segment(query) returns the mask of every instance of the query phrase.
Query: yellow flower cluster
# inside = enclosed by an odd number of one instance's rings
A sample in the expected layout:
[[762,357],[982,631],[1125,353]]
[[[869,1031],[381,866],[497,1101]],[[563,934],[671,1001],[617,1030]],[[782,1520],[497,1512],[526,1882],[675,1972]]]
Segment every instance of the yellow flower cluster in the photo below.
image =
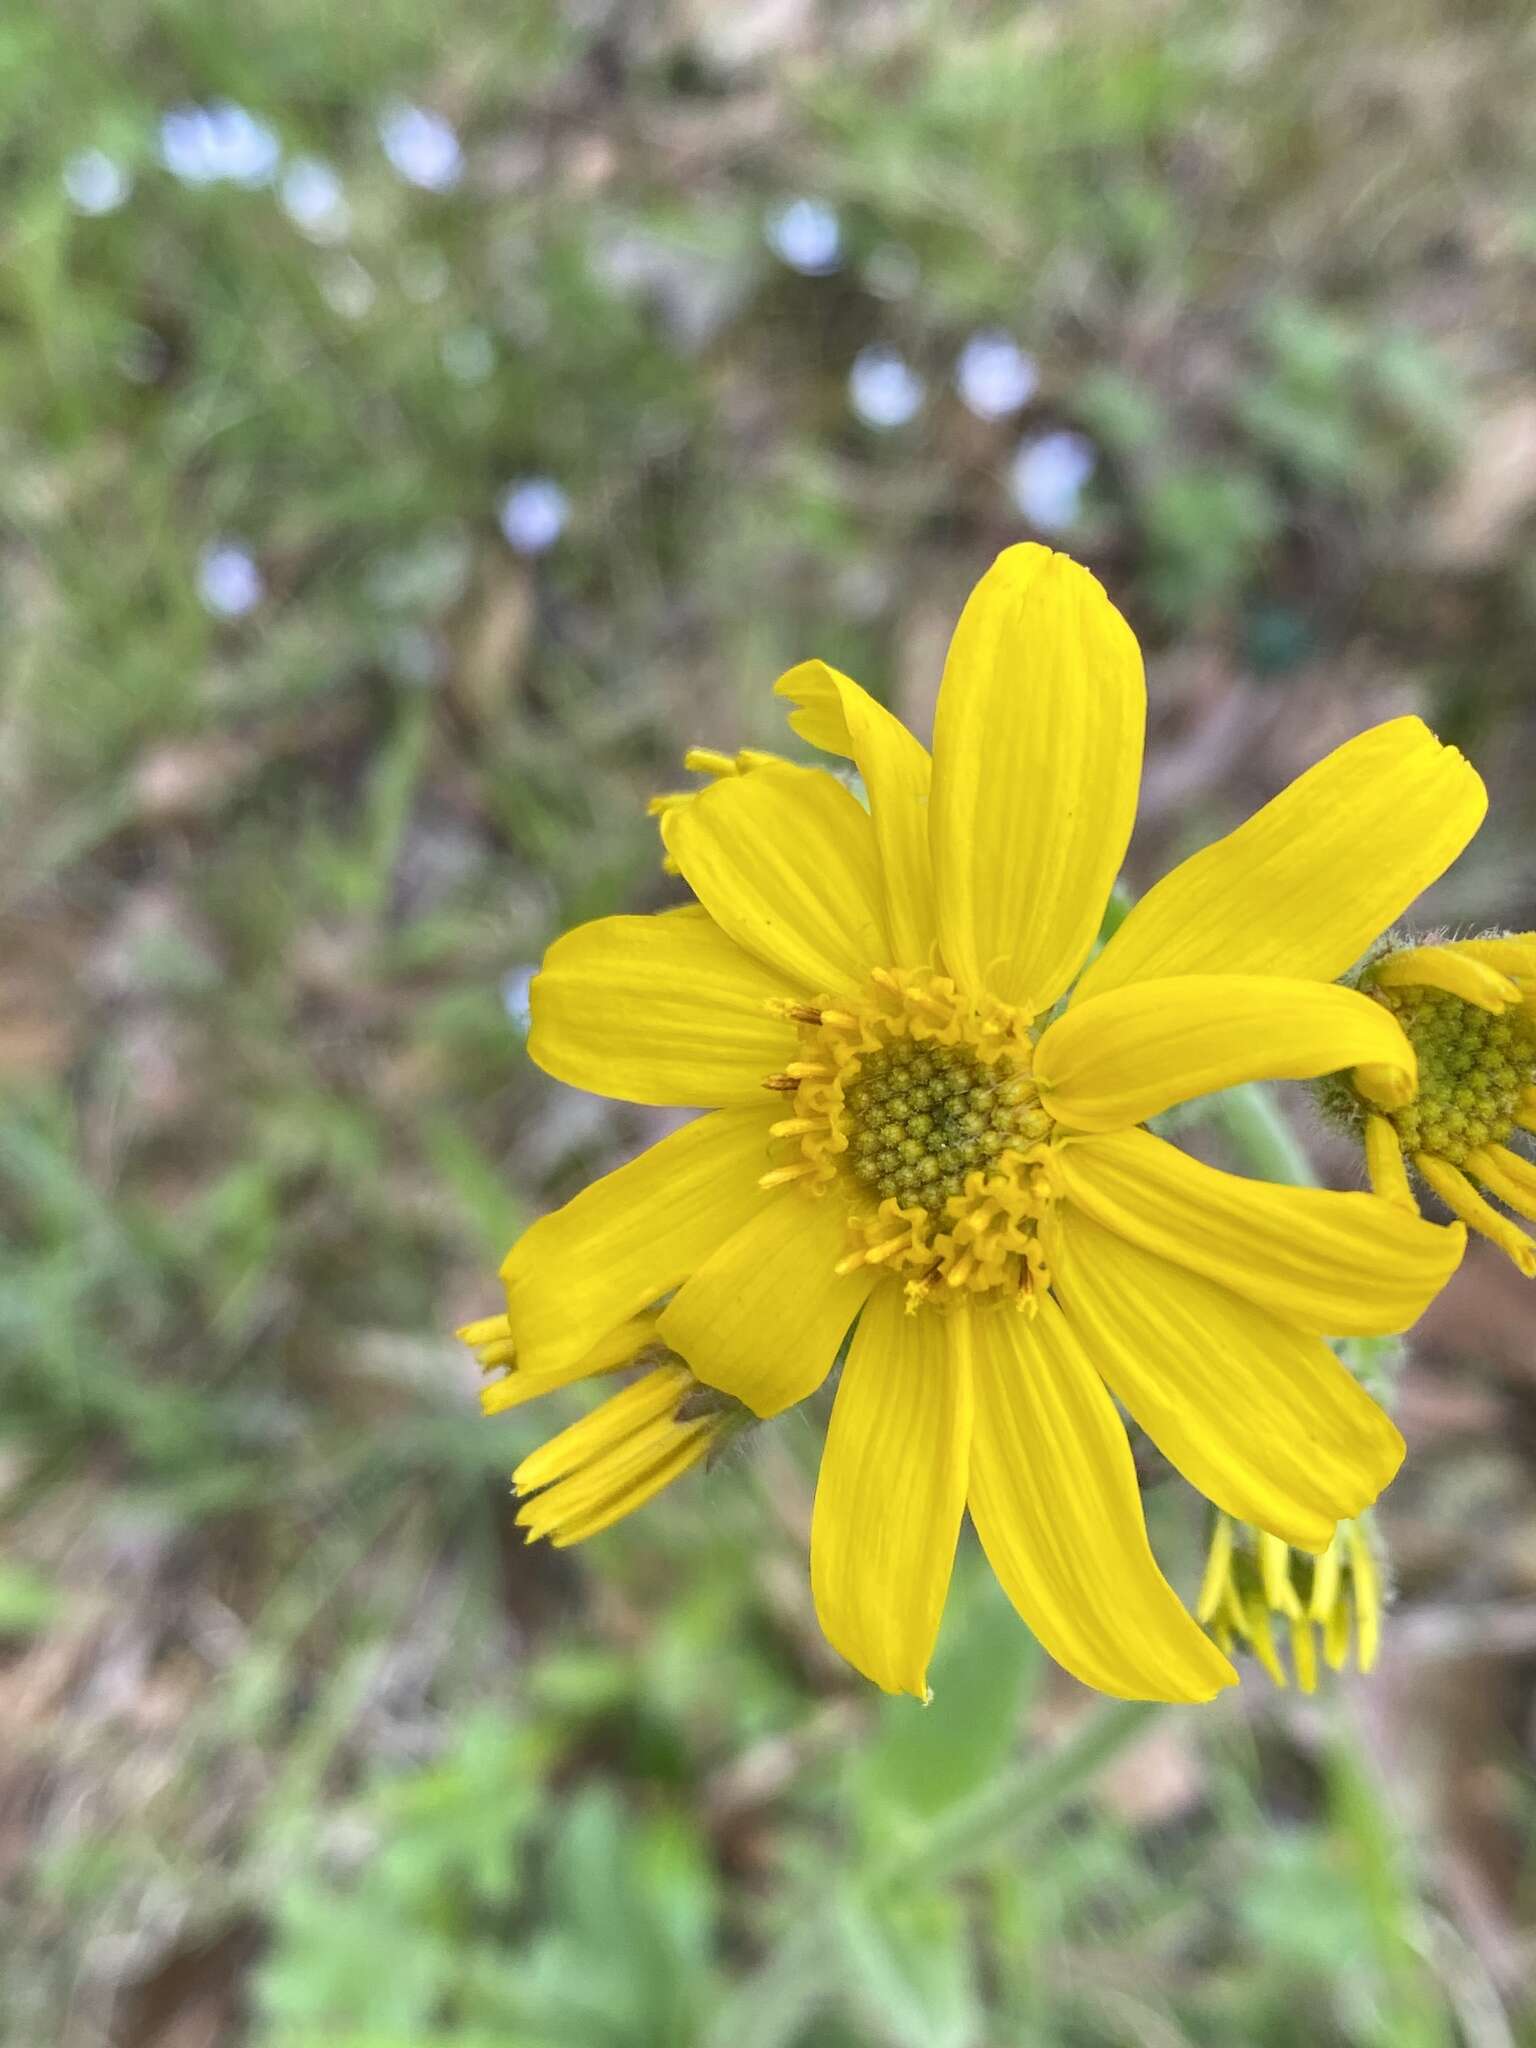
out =
[[[1394,948],[1368,964],[1356,985],[1396,1017],[1416,1055],[1417,1086],[1407,1101],[1391,1098],[1392,1078],[1359,1066],[1346,1079],[1345,1112],[1361,1124],[1372,1185],[1379,1194],[1411,1212],[1415,1207],[1408,1166],[1458,1217],[1500,1247],[1527,1277],[1536,1275],[1536,1240],[1486,1198],[1490,1195],[1525,1219],[1536,1221],[1536,1167],[1508,1145],[1515,1131],[1536,1132],[1536,932]],[[1323,1099],[1337,1107],[1337,1088],[1327,1087]]]
[[867,803],[836,773],[759,754],[691,754],[708,786],[657,800],[664,847],[694,900],[660,916],[603,918],[557,940],[532,988],[531,1056],[555,1078],[630,1101],[706,1111],[532,1226],[505,1260],[506,1315],[467,1333],[510,1376],[488,1391],[503,1406],[664,1346],[644,1377],[518,1468],[524,1526],[568,1542],[606,1525],[697,1459],[742,1412],[768,1418],[813,1394],[847,1344],[816,1490],[810,1569],[820,1622],[833,1645],[881,1687],[922,1696],[962,1520],[968,1515],[1005,1590],[1046,1648],[1087,1683],[1121,1696],[1203,1701],[1235,1678],[1231,1664],[1166,1583],[1149,1546],[1121,1407],[1223,1514],[1321,1559],[1393,1476],[1403,1453],[1398,1431],[1323,1340],[1407,1328],[1457,1265],[1466,1236],[1378,1195],[1260,1184],[1201,1163],[1145,1128],[1162,1110],[1247,1080],[1363,1074],[1384,1117],[1416,1101],[1421,1061],[1399,1009],[1338,979],[1463,848],[1486,808],[1478,775],[1412,717],[1364,732],[1153,887],[1089,961],[1135,815],[1146,705],[1135,638],[1092,576],[1059,554],[1025,545],[1002,554],[965,604],[945,665],[931,751],[854,681],[815,661],[779,681],[798,737],[859,773]]
[[1317,1685],[1319,1638],[1324,1660],[1335,1672],[1344,1666],[1353,1644],[1356,1666],[1363,1674],[1372,1668],[1379,1648],[1382,1599],[1380,1572],[1366,1523],[1358,1519],[1342,1522],[1325,1550],[1316,1557],[1295,1551],[1276,1536],[1216,1516],[1196,1611],[1224,1652],[1240,1643],[1255,1656],[1275,1684],[1283,1689],[1289,1681],[1276,1637],[1277,1625],[1287,1637],[1296,1683],[1301,1691],[1311,1694]]

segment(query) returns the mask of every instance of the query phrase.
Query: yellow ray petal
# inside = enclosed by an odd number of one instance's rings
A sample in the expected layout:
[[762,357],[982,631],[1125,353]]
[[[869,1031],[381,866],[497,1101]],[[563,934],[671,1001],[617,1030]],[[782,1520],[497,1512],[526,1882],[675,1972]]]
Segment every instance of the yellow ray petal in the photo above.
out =
[[1417,1207],[1408,1178],[1402,1148],[1394,1126],[1387,1118],[1376,1114],[1367,1114],[1364,1123],[1364,1143],[1367,1168],[1372,1190],[1379,1196],[1409,1213],[1417,1213]]
[[1053,1283],[1068,1321],[1116,1397],[1185,1479],[1227,1513],[1312,1552],[1326,1548],[1336,1524],[1373,1501],[1399,1468],[1404,1448],[1398,1429],[1320,1338],[1286,1325],[1235,1293],[1139,1247],[1069,1205],[1055,1217],[1048,1244]]
[[1342,1580],[1342,1559],[1338,1534],[1317,1560],[1308,1610],[1309,1618],[1315,1622],[1325,1623],[1339,1597]]
[[1317,1691],[1318,1665],[1315,1634],[1313,1624],[1305,1618],[1292,1617],[1290,1623],[1290,1635],[1293,1665],[1295,1669],[1298,1687],[1306,1695]]
[[692,1383],[688,1370],[679,1363],[657,1367],[614,1394],[525,1457],[513,1473],[513,1485],[521,1492],[530,1492],[562,1479],[643,1435],[649,1425],[664,1417],[669,1420]]
[[760,1208],[684,1284],[659,1318],[661,1338],[687,1359],[699,1379],[735,1397],[761,1416],[772,1415],[813,1393],[828,1373],[840,1343],[876,1281],[868,1266],[841,1275],[833,1270],[846,1250],[846,1209],[836,1198],[809,1199],[792,1187],[759,1197]]
[[706,1423],[698,1422],[674,1433],[663,1450],[643,1469],[627,1479],[622,1486],[579,1513],[573,1513],[550,1532],[551,1547],[561,1550],[598,1534],[635,1512],[698,1463],[708,1452],[715,1435]]
[[812,1585],[823,1633],[848,1661],[886,1691],[927,1697],[926,1670],[944,1605],[966,1494],[973,1409],[968,1356],[947,1342],[955,1318],[937,1313],[906,1315],[900,1288],[886,1284],[872,1294],[855,1333],[836,1396],[817,1483],[811,1542]]
[[1233,1553],[1233,1523],[1227,1515],[1218,1512],[1215,1520],[1196,1606],[1197,1619],[1208,1625],[1222,1606],[1226,1596]]
[[1444,950],[1475,960],[1520,984],[1536,983],[1536,933],[1522,933],[1500,938],[1486,938],[1450,942]]
[[983,1547],[1008,1596],[1049,1653],[1086,1683],[1120,1697],[1202,1702],[1235,1680],[1235,1672],[1168,1587],[1148,1546],[1133,1461],[1119,1416],[1057,1305],[1045,1296],[1032,1320],[997,1308],[952,1311],[956,1340],[972,1349],[976,1406],[969,1503]]
[[546,1072],[567,1083],[622,1100],[657,1105],[714,1107],[760,1099],[763,1078],[792,1057],[797,1036],[792,1025],[770,1013],[769,1003],[799,995],[785,977],[747,953],[706,917],[662,916],[610,917],[579,926],[553,943],[531,987],[530,1055]]
[[505,1360],[513,1369],[483,1386],[479,1394],[483,1412],[489,1416],[519,1407],[546,1394],[582,1380],[608,1373],[628,1364],[657,1339],[654,1313],[627,1319],[584,1354],[550,1372],[528,1372],[510,1358]]
[[942,953],[959,982],[1040,1013],[1060,995],[1089,950],[1130,835],[1140,772],[1145,710],[1143,664],[1133,635],[1092,575],[1065,557],[1031,543],[1001,553],[967,601],[949,650],[936,715],[931,826]]
[[1466,1159],[1466,1169],[1496,1196],[1528,1220],[1536,1220],[1536,1166],[1501,1144],[1490,1144],[1471,1152]]
[[1178,1103],[1252,1079],[1310,1079],[1369,1060],[1395,1079],[1398,1104],[1411,1100],[1417,1077],[1417,1060],[1399,1023],[1383,1005],[1344,987],[1280,977],[1204,974],[1136,982],[1075,1004],[1047,1028],[1037,1047],[1034,1076],[1047,1112],[1074,1129],[1097,1132],[1124,1129]]
[[1500,1247],[1525,1277],[1536,1277],[1536,1240],[1488,1202],[1454,1164],[1437,1156],[1422,1152],[1414,1156],[1414,1167],[1456,1217]]
[[776,1111],[767,1103],[763,1108],[717,1110],[663,1139],[638,1158],[587,1187],[563,1207],[533,1224],[511,1249],[501,1269],[520,1368],[534,1374],[554,1372],[581,1356],[616,1326],[681,1282],[756,1211],[764,1199],[756,1183],[768,1157],[768,1124]]
[[1243,1603],[1243,1631],[1253,1652],[1277,1688],[1288,1689],[1288,1680],[1275,1643],[1270,1612],[1261,1593],[1254,1589]]
[[1373,987],[1432,987],[1449,992],[1467,1002],[1497,1014],[1520,1001],[1520,988],[1512,978],[1492,965],[1456,946],[1422,946],[1391,953],[1370,969],[1367,979]]
[[1465,1229],[1432,1225],[1372,1196],[1249,1181],[1208,1166],[1143,1130],[1065,1141],[1056,1149],[1057,1170],[1065,1197],[1115,1233],[1244,1297],[1301,1329],[1336,1335],[1386,1334],[1408,1328],[1449,1278],[1465,1250]]
[[894,950],[893,963],[911,967],[929,964],[937,935],[928,823],[931,762],[927,751],[905,725],[850,678],[821,661],[807,661],[788,671],[774,687],[797,707],[788,715],[791,727],[815,747],[855,760],[867,791],[882,868],[886,922]]
[[1351,1581],[1356,1623],[1356,1662],[1361,1673],[1370,1673],[1379,1652],[1382,1602],[1380,1578],[1373,1549],[1367,1532],[1357,1524],[1351,1527],[1349,1534]]
[[862,986],[871,968],[891,964],[891,945],[884,926],[879,861],[871,818],[845,786],[822,770],[769,766],[719,781],[661,818],[663,841],[702,903],[734,940],[809,994],[843,994]]
[[1258,1561],[1266,1600],[1271,1610],[1289,1618],[1300,1617],[1300,1604],[1289,1575],[1290,1555],[1288,1544],[1278,1536],[1261,1529],[1256,1532]]
[[1077,1000],[1143,978],[1207,972],[1254,973],[1334,980],[1450,865],[1478,829],[1488,802],[1480,777],[1455,749],[1444,747],[1417,718],[1406,717],[1375,727],[1335,750],[1230,834],[1189,858],[1140,899],[1078,984]]

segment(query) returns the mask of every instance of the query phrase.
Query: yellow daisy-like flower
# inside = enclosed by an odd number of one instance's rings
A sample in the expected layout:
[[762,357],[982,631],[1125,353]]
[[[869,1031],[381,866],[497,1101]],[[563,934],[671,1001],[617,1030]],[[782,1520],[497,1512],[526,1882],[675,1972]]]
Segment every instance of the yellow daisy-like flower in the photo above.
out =
[[545,1537],[561,1548],[599,1533],[643,1505],[753,1421],[749,1412],[727,1395],[701,1384],[659,1338],[655,1312],[627,1319],[577,1359],[543,1371],[520,1369],[507,1315],[494,1316],[463,1326],[456,1334],[476,1351],[484,1372],[508,1369],[481,1390],[483,1413],[492,1416],[583,1380],[609,1375],[629,1366],[643,1368],[635,1379],[524,1459],[513,1473],[514,1488],[526,1497],[516,1519],[530,1542]]
[[1120,1696],[1205,1700],[1235,1675],[1154,1564],[1118,1399],[1186,1477],[1221,1508],[1317,1552],[1387,1483],[1403,1454],[1399,1433],[1324,1344],[1321,1334],[1390,1333],[1410,1324],[1456,1266],[1465,1238],[1370,1195],[1255,1184],[1194,1160],[1140,1126],[1169,1106],[1241,1082],[1371,1065],[1412,1096],[1414,1054],[1393,1015],[1335,980],[1463,847],[1486,808],[1479,777],[1414,718],[1393,721],[1341,747],[1235,832],[1188,860],[1137,904],[1052,1018],[1091,950],[1134,821],[1146,695],[1136,640],[1090,574],[1042,547],[1002,554],[965,605],[944,670],[932,753],[853,681],[820,663],[802,664],[777,685],[804,740],[858,764],[869,807],[829,772],[755,759],[663,813],[662,835],[697,904],[655,916],[604,918],[557,941],[532,987],[531,1055],[558,1079],[633,1101],[710,1110],[531,1227],[502,1268],[520,1369],[559,1373],[625,1318],[666,1298],[656,1330],[699,1379],[769,1417],[817,1389],[854,1324],[816,1489],[811,1568],[821,1624],[836,1647],[883,1688],[921,1695],[965,1510],[1011,1599],[1051,1653],[1088,1683]]
[[[1536,1165],[1508,1146],[1515,1131],[1536,1132],[1536,932],[1424,944],[1387,951],[1370,963],[1355,984],[1395,1016],[1416,1052],[1418,1085],[1407,1103],[1367,1064],[1345,1077],[1349,1093],[1343,1107],[1362,1129],[1371,1182],[1377,1193],[1411,1211],[1415,1206],[1407,1165],[1466,1223],[1498,1245],[1527,1277],[1536,1275],[1536,1240],[1486,1198],[1491,1195],[1527,1220],[1536,1221]],[[1324,1102],[1340,1107],[1335,1090],[1327,1089]]]
[[1305,1694],[1315,1691],[1318,1674],[1318,1636],[1327,1665],[1336,1672],[1345,1665],[1353,1641],[1357,1669],[1370,1672],[1379,1648],[1382,1605],[1381,1575],[1368,1529],[1360,1519],[1342,1522],[1328,1546],[1317,1558],[1296,1552],[1277,1537],[1217,1515],[1196,1612],[1225,1653],[1240,1643],[1255,1656],[1275,1684],[1283,1689],[1289,1681],[1276,1639],[1276,1623],[1287,1633],[1296,1683]]

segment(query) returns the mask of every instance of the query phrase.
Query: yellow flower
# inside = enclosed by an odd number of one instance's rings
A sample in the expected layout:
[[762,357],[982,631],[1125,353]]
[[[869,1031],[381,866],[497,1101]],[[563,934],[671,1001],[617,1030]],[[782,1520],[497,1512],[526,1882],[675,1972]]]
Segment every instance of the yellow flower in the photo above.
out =
[[531,1227],[502,1271],[522,1370],[556,1374],[624,1318],[663,1300],[657,1333],[706,1382],[769,1417],[816,1390],[853,1325],[816,1490],[811,1569],[820,1619],[833,1645],[882,1687],[920,1695],[966,1509],[1009,1596],[1050,1652],[1088,1683],[1121,1696],[1205,1700],[1235,1676],[1154,1564],[1117,1398],[1183,1474],[1220,1507],[1316,1552],[1387,1483],[1403,1455],[1399,1434],[1321,1339],[1405,1328],[1455,1268],[1465,1239],[1369,1195],[1256,1184],[1192,1159],[1140,1126],[1170,1105],[1243,1081],[1373,1065],[1411,1096],[1414,1056],[1393,1016],[1335,980],[1462,848],[1486,807],[1477,774],[1410,717],[1342,746],[1234,833],[1183,863],[1133,909],[1053,1018],[1091,948],[1132,827],[1146,696],[1136,641],[1090,574],[1044,548],[1004,552],[965,605],[943,674],[933,754],[849,678],[813,661],[780,680],[800,737],[858,765],[870,806],[827,771],[762,760],[665,809],[664,842],[698,901],[660,916],[604,918],[557,941],[532,987],[532,1056],[558,1079],[637,1102],[710,1110]]
[[1325,1083],[1323,1099],[1361,1126],[1372,1185],[1379,1194],[1411,1211],[1415,1206],[1406,1161],[1461,1220],[1499,1245],[1526,1276],[1536,1275],[1536,1241],[1480,1193],[1475,1183],[1527,1220],[1536,1220],[1536,1166],[1507,1146],[1515,1131],[1536,1132],[1536,932],[1421,945],[1388,951],[1369,963],[1355,984],[1394,1015],[1414,1048],[1419,1084],[1407,1103],[1383,1095],[1379,1077],[1368,1064],[1343,1077],[1348,1093],[1341,1103],[1336,1088]]
[[513,1486],[526,1497],[516,1517],[529,1542],[545,1537],[561,1548],[599,1533],[643,1505],[753,1419],[730,1397],[700,1383],[658,1337],[655,1314],[629,1318],[577,1359],[541,1372],[518,1369],[509,1319],[503,1314],[466,1325],[456,1334],[478,1353],[483,1370],[509,1369],[482,1389],[482,1409],[491,1416],[583,1379],[611,1374],[627,1366],[645,1366],[639,1376],[524,1459],[513,1474]]
[[1380,1574],[1369,1533],[1360,1519],[1342,1522],[1328,1546],[1318,1558],[1296,1552],[1277,1537],[1217,1515],[1196,1611],[1224,1652],[1230,1652],[1236,1639],[1251,1651],[1277,1686],[1285,1688],[1288,1676],[1274,1635],[1277,1621],[1287,1633],[1297,1686],[1306,1694],[1316,1690],[1318,1637],[1328,1666],[1337,1672],[1347,1660],[1353,1636],[1357,1669],[1369,1673],[1379,1649],[1382,1600]]

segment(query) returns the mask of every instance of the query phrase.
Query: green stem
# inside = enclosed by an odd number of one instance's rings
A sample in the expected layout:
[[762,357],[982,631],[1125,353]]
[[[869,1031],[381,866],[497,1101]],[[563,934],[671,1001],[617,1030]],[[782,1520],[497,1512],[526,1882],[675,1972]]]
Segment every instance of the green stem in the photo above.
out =
[[1054,1818],[1096,1773],[1142,1734],[1163,1709],[1162,1702],[1114,1700],[1095,1709],[1056,1747],[1022,1760],[997,1781],[935,1819],[918,1840],[876,1867],[869,1877],[872,1888],[883,1889],[918,1880],[928,1883],[967,1873],[1035,1827]]
[[1280,1108],[1269,1085],[1257,1082],[1235,1087],[1217,1098],[1214,1115],[1238,1149],[1241,1164],[1263,1179],[1298,1186],[1317,1186],[1317,1178],[1310,1160],[1293,1127]]
[[[937,1817],[895,1855],[887,1856],[852,1881],[867,1896],[965,1876],[1056,1818],[1106,1764],[1132,1744],[1164,1709],[1160,1702],[1109,1701],[1092,1711],[1061,1744],[1016,1763],[991,1785]],[[803,1915],[722,2007],[706,2040],[706,2048],[783,2048],[801,2035],[808,2020],[835,1992],[840,1978],[837,1918],[824,1901],[804,1908]]]

